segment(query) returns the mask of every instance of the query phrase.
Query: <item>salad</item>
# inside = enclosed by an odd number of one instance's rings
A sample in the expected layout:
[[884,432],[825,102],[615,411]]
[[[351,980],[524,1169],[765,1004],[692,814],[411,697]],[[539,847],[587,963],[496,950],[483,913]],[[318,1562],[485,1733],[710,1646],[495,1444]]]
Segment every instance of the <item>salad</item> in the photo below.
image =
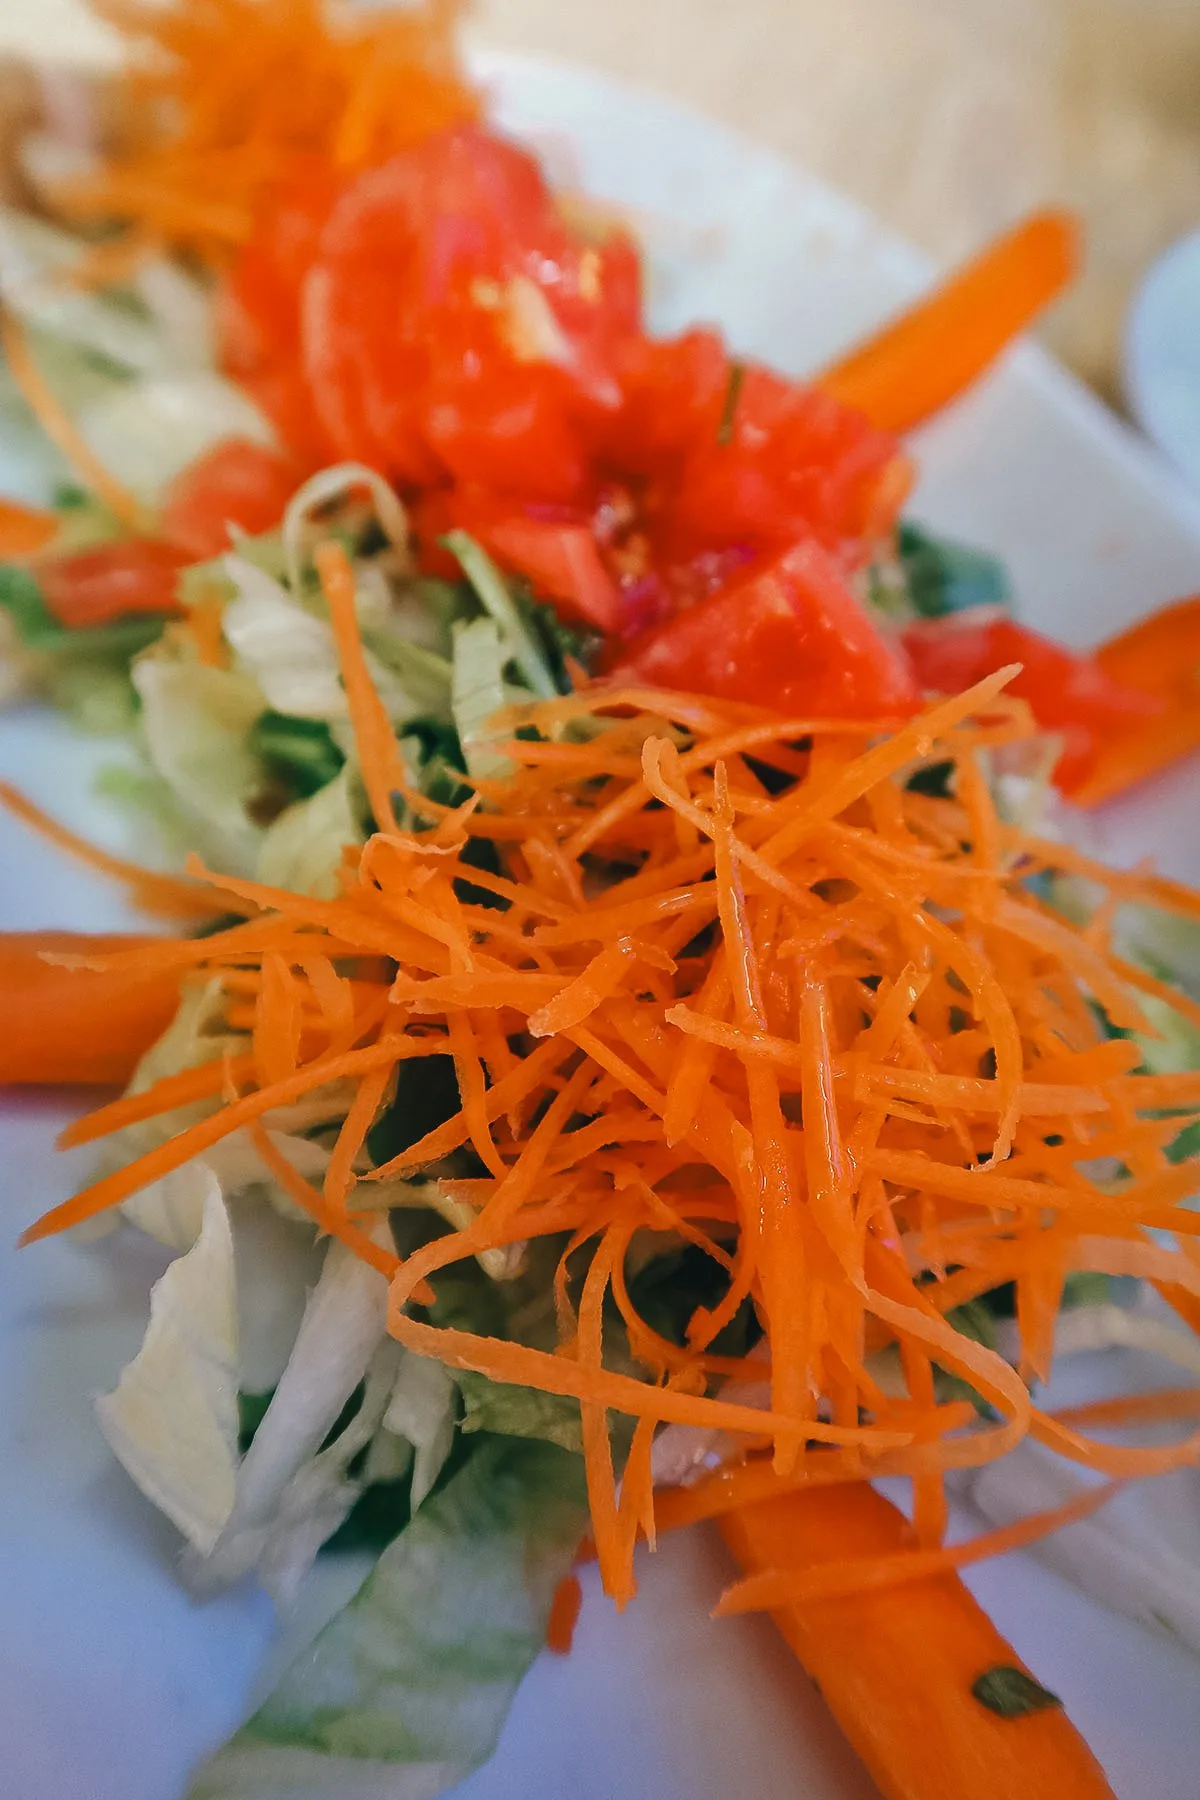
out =
[[[25,1240],[126,1221],[178,1253],[153,1291],[145,1342],[97,1413],[116,1457],[180,1532],[182,1578],[203,1594],[253,1573],[286,1608],[325,1549],[371,1545],[374,1572],[192,1785],[195,1796],[443,1792],[489,1755],[520,1677],[544,1644],[568,1647],[584,1557],[620,1607],[634,1599],[636,1546],[696,1518],[717,1518],[742,1570],[721,1611],[769,1610],[886,1794],[1108,1794],[1104,1775],[1057,1705],[969,1597],[955,1570],[1095,1516],[1120,1484],[1200,1459],[1194,1389],[1049,1411],[1038,1398],[1057,1352],[1127,1342],[1196,1368],[1197,895],[1149,871],[1111,872],[1070,845],[1063,823],[1195,747],[1200,610],[1185,600],[1085,657],[1016,623],[1004,570],[904,517],[912,470],[901,436],[960,392],[1061,289],[1077,258],[1072,222],[1050,213],[1019,227],[872,342],[804,384],[738,358],[709,328],[657,339],[644,326],[641,251],[625,223],[551,188],[533,156],[495,133],[456,56],[452,5],[365,12],[304,0],[195,0],[186,7],[120,7],[130,66],[94,104],[106,129],[30,136],[21,162],[29,205],[0,211],[1,404],[55,502],[0,505],[4,683],[115,739],[106,787],[146,836],[144,864],[97,853],[9,788],[4,803],[175,926],[131,939],[29,933],[0,940],[1,1078],[109,1088],[62,1140],[98,1146],[94,1181],[26,1229]],[[1103,1597],[1196,1633],[1178,1584],[1146,1563]],[[947,1544],[948,1496],[968,1487],[991,1529]],[[902,1477],[911,1517],[871,1483]],[[1079,1578],[1105,1588],[1104,1538]]]

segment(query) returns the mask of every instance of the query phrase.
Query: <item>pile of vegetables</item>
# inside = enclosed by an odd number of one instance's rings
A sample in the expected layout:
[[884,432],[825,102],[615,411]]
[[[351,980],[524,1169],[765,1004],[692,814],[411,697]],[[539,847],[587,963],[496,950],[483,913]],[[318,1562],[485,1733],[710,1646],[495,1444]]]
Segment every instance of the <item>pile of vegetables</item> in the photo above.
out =
[[[492,132],[455,56],[451,3],[371,12],[308,0],[114,4],[131,43],[112,146],[82,170],[30,151],[49,217],[0,213],[0,329],[12,419],[40,426],[43,489],[0,505],[0,650],[13,693],[42,693],[126,746],[105,782],[175,859],[170,874],[95,852],[6,787],[0,801],[188,935],[104,940],[34,933],[0,942],[0,987],[20,1021],[0,1047],[0,1080],[126,1085],[68,1128],[64,1143],[102,1145],[96,1180],[28,1229],[24,1241],[121,1215],[179,1253],[153,1292],[147,1340],[99,1412],[116,1455],[184,1536],[186,1577],[202,1592],[253,1571],[286,1603],[326,1543],[371,1542],[376,1572],[195,1785],[196,1795],[340,1791],[383,1762],[432,1794],[488,1755],[520,1675],[544,1642],[568,1643],[583,1554],[621,1606],[633,1596],[635,1546],[694,1518],[717,1517],[744,1570],[721,1608],[770,1610],[889,1796],[1107,1794],[1105,1778],[1058,1708],[973,1605],[955,1570],[1096,1512],[1118,1482],[1196,1463],[1200,1436],[1116,1445],[1097,1431],[1150,1416],[1124,1400],[1071,1416],[1038,1404],[1069,1306],[1097,1321],[1130,1276],[1162,1297],[1158,1344],[1187,1367],[1200,1321],[1192,1156],[1200,1123],[1200,1004],[1188,994],[1200,898],[1161,877],[1103,870],[1045,825],[1048,786],[1093,805],[1195,747],[1199,601],[1183,601],[1090,656],[1066,651],[1016,621],[1003,569],[902,519],[912,468],[899,436],[957,395],[1062,288],[1078,255],[1071,220],[1046,213],[1017,228],[878,337],[804,383],[739,359],[712,329],[657,339],[643,319],[641,252],[622,223],[563,204],[531,155]],[[1106,1474],[969,1543],[946,1546],[949,1477],[1004,1470],[1035,1444],[1059,1468]],[[911,1484],[911,1522],[868,1485],[886,1474]],[[1194,1418],[1194,1393],[1156,1399],[1162,1418]]]

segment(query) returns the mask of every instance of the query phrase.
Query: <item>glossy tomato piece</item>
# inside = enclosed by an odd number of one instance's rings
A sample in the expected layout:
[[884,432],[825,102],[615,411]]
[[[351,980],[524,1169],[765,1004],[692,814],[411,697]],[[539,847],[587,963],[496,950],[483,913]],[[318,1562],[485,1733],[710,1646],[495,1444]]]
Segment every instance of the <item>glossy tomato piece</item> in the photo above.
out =
[[717,544],[743,542],[777,548],[810,536],[844,556],[848,545],[868,542],[890,529],[907,486],[895,473],[900,454],[896,440],[817,390],[751,365],[726,395],[724,416],[716,429],[693,433],[662,527],[663,535],[677,555]]
[[919,697],[903,654],[885,638],[848,587],[835,561],[814,541],[799,544],[688,609],[631,647],[615,671],[666,687],[761,705],[794,715],[821,718],[893,717],[911,712]]
[[640,482],[641,519],[659,568],[686,565],[709,553],[739,547],[759,552],[780,551],[798,540],[816,538],[849,566],[865,559],[870,541],[890,531],[911,481],[898,441],[818,390],[754,364],[737,362],[715,332],[695,329],[674,340],[626,345],[621,365],[625,401],[619,413],[604,424],[600,453],[611,467]]
[[1021,664],[1007,691],[1027,700],[1040,727],[1061,734],[1064,748],[1053,774],[1056,784],[1068,795],[1087,782],[1104,741],[1161,711],[1161,702],[1108,674],[1094,656],[1075,652],[1005,617],[975,616],[968,612],[922,622],[905,630],[903,641],[916,677],[923,688],[938,693],[958,693],[1009,664]]
[[618,365],[624,401],[618,414],[597,423],[601,451],[628,476],[667,480],[677,477],[689,447],[701,436],[717,440],[734,364],[720,334],[707,328],[693,328],[675,339],[657,340],[631,335],[618,349]]
[[573,503],[588,493],[591,466],[574,419],[569,380],[560,369],[549,365],[521,366],[498,360],[476,371],[469,361],[432,379],[426,402],[425,433],[428,446],[452,478],[530,503]]
[[[478,126],[467,126],[433,137],[358,178],[334,206],[303,291],[301,330],[304,366],[318,413],[339,454],[370,460],[405,485],[427,484],[450,470],[462,478],[500,480],[514,493],[555,496],[578,487],[586,466],[579,421],[619,405],[620,391],[612,366],[617,340],[638,326],[632,248],[619,234],[598,247],[573,234],[553,201],[535,158]],[[495,450],[485,442],[500,429]]]
[[556,523],[516,517],[493,524],[481,535],[484,546],[504,568],[528,579],[536,595],[553,601],[559,611],[608,635],[618,632],[621,616],[621,596],[604,565],[592,530],[585,524]]
[[292,174],[268,196],[260,210],[253,239],[243,247],[218,289],[215,307],[222,367],[249,392],[275,426],[283,442],[310,467],[329,457],[331,448],[317,420],[300,359],[301,310],[304,282],[317,256],[322,231],[346,180],[322,158],[298,156]]
[[303,281],[315,261],[323,228],[345,183],[323,158],[298,156],[287,180],[274,189],[261,208],[252,239],[240,250],[224,280],[217,305],[224,365],[233,375],[252,371],[279,359],[299,344],[300,298]]
[[451,530],[466,530],[506,572],[527,580],[537,598],[551,602],[563,616],[586,623],[605,634],[615,634],[621,627],[622,600],[612,576],[605,564],[590,520],[566,507],[545,506],[528,512],[515,508],[510,500],[479,488],[440,490],[421,496],[411,509],[420,565],[425,572],[451,579],[462,578],[457,560],[440,547],[440,539]]
[[162,534],[195,560],[205,560],[230,548],[230,525],[252,534],[264,532],[279,524],[288,503],[302,479],[294,461],[275,450],[242,438],[224,439],[182,471],[169,488],[160,512]]
[[122,618],[140,614],[176,614],[182,610],[176,596],[177,576],[190,558],[174,545],[148,538],[133,538],[39,561],[36,572],[47,609],[68,629],[84,629],[108,624]]

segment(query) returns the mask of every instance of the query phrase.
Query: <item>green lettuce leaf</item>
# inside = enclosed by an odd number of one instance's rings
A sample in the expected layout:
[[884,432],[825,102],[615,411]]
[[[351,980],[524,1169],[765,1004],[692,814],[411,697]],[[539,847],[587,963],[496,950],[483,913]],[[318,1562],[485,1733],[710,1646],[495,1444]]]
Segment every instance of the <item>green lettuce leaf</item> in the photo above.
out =
[[337,875],[344,847],[364,841],[364,810],[355,771],[348,764],[339,775],[318,791],[286,808],[265,832],[258,854],[257,878],[268,885],[325,898],[334,897],[338,892]]
[[480,1432],[551,1442],[570,1452],[582,1453],[582,1426],[578,1404],[570,1399],[521,1386],[497,1383],[484,1375],[465,1370],[454,1373],[465,1407],[459,1428],[466,1434]]
[[379,1561],[356,1596],[294,1664],[248,1723],[200,1770],[188,1800],[429,1800],[458,1783],[491,1755],[518,1684],[543,1645],[552,1592],[571,1566],[587,1521],[581,1460],[551,1444],[483,1438],[452,1477],[430,1498]]
[[216,1176],[206,1170],[201,1229],[192,1247],[172,1263],[152,1290],[150,1323],[141,1349],[122,1374],[115,1391],[97,1400],[97,1416],[112,1449],[142,1491],[175,1523],[188,1542],[207,1554],[217,1542],[234,1504],[238,1461],[238,1328],[233,1234]]
[[512,773],[509,760],[494,749],[489,741],[489,723],[505,704],[503,670],[505,658],[498,627],[492,618],[483,617],[467,622],[457,622],[454,627],[452,706],[455,724],[468,772],[483,779],[505,779]]
[[908,521],[900,526],[897,545],[904,582],[911,605],[919,617],[939,617],[981,606],[1011,608],[1012,594],[1006,570],[999,560],[983,552],[949,540],[937,538]]
[[266,766],[249,744],[249,731],[264,707],[257,684],[241,672],[210,667],[175,655],[161,647],[138,660],[132,675],[142,703],[142,727],[148,759],[173,790],[183,816],[192,823],[198,847],[226,872],[253,874],[263,834],[249,810],[268,782]]

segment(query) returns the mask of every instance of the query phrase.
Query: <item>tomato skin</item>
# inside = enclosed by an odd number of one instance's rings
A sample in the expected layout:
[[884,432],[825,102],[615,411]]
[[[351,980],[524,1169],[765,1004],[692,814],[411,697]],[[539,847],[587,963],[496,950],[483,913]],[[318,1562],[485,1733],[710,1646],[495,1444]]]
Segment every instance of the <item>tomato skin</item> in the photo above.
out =
[[426,485],[450,475],[534,498],[579,498],[588,468],[581,423],[618,405],[621,393],[610,368],[614,341],[640,325],[636,254],[620,232],[600,246],[586,246],[564,222],[534,157],[479,127],[463,126],[429,139],[354,180],[333,206],[303,288],[300,332],[304,366],[316,410],[338,454],[370,461],[405,487]]
[[191,559],[175,546],[156,539],[134,537],[39,561],[36,572],[47,609],[68,629],[87,629],[139,614],[178,615],[182,610],[176,595],[176,577]]
[[603,563],[591,529],[585,524],[567,524],[513,517],[499,522],[483,532],[481,542],[502,566],[529,579],[536,593],[555,602],[557,610],[608,635],[618,632],[621,621],[621,598]]
[[304,284],[316,258],[324,225],[346,181],[321,158],[298,156],[292,175],[272,193],[269,205],[263,208],[252,240],[242,248],[216,294],[216,315],[222,368],[250,393],[274,425],[284,443],[310,468],[330,459],[332,448],[317,419],[301,366],[301,312]]
[[845,583],[835,561],[816,542],[801,542],[685,611],[630,647],[613,672],[666,687],[756,704],[793,715],[820,718],[862,718],[907,715],[919,699],[904,657],[885,639]]
[[587,495],[590,469],[581,439],[570,418],[571,404],[561,372],[548,366],[519,368],[494,365],[478,377],[461,367],[431,387],[425,423],[427,442],[453,479],[532,502],[570,504]]
[[903,641],[917,679],[925,689],[940,693],[957,693],[1010,663],[1022,664],[1007,691],[1028,701],[1039,726],[1062,735],[1064,747],[1054,772],[1055,784],[1068,795],[1086,784],[1102,748],[1109,739],[1158,714],[1162,703],[1108,674],[1095,656],[1075,652],[1005,617],[974,618],[968,612],[945,619],[924,621],[905,630]]
[[519,509],[508,499],[476,488],[437,491],[420,497],[411,510],[422,571],[448,579],[462,578],[458,563],[438,542],[451,529],[467,531],[505,571],[527,579],[539,599],[551,601],[558,612],[607,634],[617,634],[622,624],[622,596],[605,564],[588,516],[561,505]]
[[229,524],[253,535],[264,532],[279,524],[288,503],[300,483],[301,474],[293,462],[279,452],[246,439],[224,439],[184,469],[171,485],[159,513],[163,535],[196,561],[206,560],[230,548]]

